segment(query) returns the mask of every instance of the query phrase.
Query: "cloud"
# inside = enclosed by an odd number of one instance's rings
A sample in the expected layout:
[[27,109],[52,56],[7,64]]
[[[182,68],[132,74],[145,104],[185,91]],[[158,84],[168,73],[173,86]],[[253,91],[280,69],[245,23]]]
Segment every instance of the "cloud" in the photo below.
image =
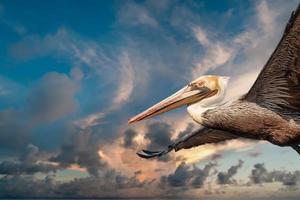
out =
[[0,174],[5,175],[11,175],[28,174],[43,173],[56,172],[58,168],[57,166],[49,164],[44,164],[40,163],[32,164],[21,163],[8,161],[2,161],[0,164]]
[[[168,146],[169,145],[173,143],[171,140],[172,133],[173,131],[170,125],[166,123],[162,122],[157,122],[155,123],[149,124],[145,137],[149,142],[146,149],[153,150],[163,150],[167,148]],[[170,155],[166,154],[168,155],[158,158],[158,160],[167,162],[168,161],[170,160]]]
[[22,152],[22,155],[21,153],[19,160],[20,158],[20,161],[28,163],[33,163],[37,162],[39,154],[40,154],[39,149],[38,147],[32,144],[29,144],[24,152]]
[[[44,157],[36,146],[31,146],[15,161],[3,161],[3,169],[14,175],[0,176],[0,195],[5,196],[20,196],[100,197],[114,195],[122,197],[140,195],[163,195],[171,189],[185,191],[192,196],[198,196],[204,191],[193,188],[203,188],[210,179],[214,163],[199,169],[199,162],[208,159],[218,160],[221,152],[241,151],[253,146],[251,143],[235,140],[221,145],[207,145],[174,153],[159,160],[142,160],[135,155],[136,150],[143,148],[164,149],[177,138],[189,133],[195,128],[186,118],[176,114],[168,120],[162,116],[157,123],[140,124],[128,129],[126,121],[129,115],[154,102],[182,86],[190,73],[197,76],[202,73],[229,74],[233,76],[229,93],[230,97],[239,95],[247,91],[262,66],[266,61],[280,34],[276,29],[285,23],[284,17],[288,14],[286,5],[265,1],[257,2],[255,10],[249,9],[254,16],[245,16],[240,26],[243,31],[226,34],[221,28],[212,33],[207,25],[200,22],[206,20],[199,6],[205,9],[205,4],[194,2],[146,2],[126,2],[118,11],[119,22],[109,30],[116,39],[113,46],[103,44],[98,41],[85,38],[68,29],[62,28],[44,35],[26,35],[22,40],[11,46],[11,55],[21,61],[39,58],[48,58],[67,61],[70,66],[70,75],[54,72],[48,73],[31,86],[27,103],[18,105],[15,109],[0,110],[1,125],[0,143],[2,148],[6,146],[20,151],[27,144],[38,138],[30,138],[32,132],[39,132],[46,143],[51,143],[53,135],[44,133],[50,131],[61,135],[63,144],[60,149],[52,149],[50,162]],[[88,177],[60,183],[55,181],[56,177],[29,176],[38,172],[54,173],[54,162],[57,169],[70,169],[73,165],[87,170]],[[237,163],[224,172],[219,172],[223,183],[234,183],[239,167],[243,164]],[[0,92],[4,95],[14,92],[14,88],[5,87],[1,84]],[[31,118],[39,125],[44,122],[44,128],[27,127]],[[296,174],[290,172],[290,178],[286,178],[286,184],[293,185]],[[42,168],[51,164],[53,170]],[[234,9],[228,12],[228,16],[235,13]],[[157,182],[161,187],[158,193]],[[133,31],[122,31],[129,28]],[[78,87],[84,87],[81,92]]]
[[248,156],[254,158],[255,158],[261,155],[263,153],[259,151],[252,151],[248,153]]
[[274,19],[276,19],[278,15],[278,13],[274,10],[272,10],[270,9],[268,4],[267,1],[263,0],[265,1],[260,1],[262,2],[258,4],[257,8],[258,12],[258,16],[260,24],[260,26],[263,30],[264,32],[268,34],[274,32],[274,30],[276,27],[276,23]]
[[299,184],[300,182],[300,171],[298,170],[291,172],[282,170],[278,170],[268,171],[265,167],[263,163],[258,163],[254,165],[254,169],[252,169],[251,174],[249,178],[250,178],[251,183],[258,184],[268,183],[275,182],[279,182],[288,187],[291,186],[295,186]]
[[5,176],[0,179],[0,197],[22,197],[26,196],[37,197],[45,196],[43,197],[51,196],[55,187],[53,183],[53,177],[49,176],[47,176],[43,179],[36,179],[32,176],[22,176],[16,175],[14,176]]
[[[237,93],[247,92],[247,90],[242,91],[244,87],[241,87],[245,84],[248,85],[258,74],[260,70],[266,62],[279,41],[290,13],[297,5],[296,1],[291,1],[283,6],[278,0],[271,4],[267,1],[258,1],[254,6],[254,12],[251,16],[243,15],[248,18],[246,23],[241,31],[232,36],[223,37],[224,34],[222,30],[213,32],[209,31],[210,29],[198,23],[191,26],[191,31],[199,43],[204,49],[204,54],[200,56],[201,60],[197,62],[194,68],[192,68],[192,73],[194,78],[206,72],[220,73],[230,74],[234,83],[239,76],[242,76],[248,79],[248,74],[251,81],[249,82],[244,81],[244,84],[232,84],[232,86],[236,86],[234,91]],[[277,31],[278,27],[281,27],[281,31]]]
[[120,59],[120,64],[121,66],[118,79],[119,79],[118,83],[118,87],[115,94],[116,94],[113,101],[113,105],[112,108],[114,107],[118,107],[125,102],[126,102],[131,95],[134,87],[135,74],[134,73],[133,67],[130,60],[128,53],[124,52],[123,53]]
[[81,129],[87,129],[97,125],[101,124],[102,121],[105,116],[106,113],[102,112],[97,112],[99,113],[93,113],[86,116],[80,119],[73,121],[73,124],[80,128]]
[[176,169],[174,172],[166,176],[162,176],[160,180],[160,185],[164,187],[186,187],[201,188],[203,185],[205,181],[210,174],[211,169],[217,165],[213,163],[208,164],[202,169],[199,168],[194,165],[191,167],[182,162]]
[[158,23],[153,16],[151,16],[146,7],[143,6],[138,4],[133,1],[129,1],[126,3],[121,5],[119,10],[118,13],[119,22],[122,23],[132,26],[135,26],[146,25],[150,27],[154,27],[154,28],[158,26]]
[[101,158],[98,153],[99,149],[99,140],[95,139],[90,129],[82,130],[73,125],[70,125],[67,131],[68,131],[67,137],[66,137],[64,142],[58,155],[51,157],[50,161],[59,163],[60,167],[68,167],[74,164],[78,164],[81,168],[86,168],[90,175],[95,176],[99,176],[101,170],[106,169],[106,164]]
[[84,66],[89,67],[97,71],[97,73],[108,71],[113,62],[107,54],[99,44],[93,41],[89,40],[85,40],[75,34],[71,31],[61,27],[54,33],[48,34],[43,37],[39,35],[30,35],[26,36],[20,41],[10,46],[10,52],[15,59],[26,60],[41,57],[48,56],[50,55],[57,58],[57,57],[68,61],[74,66]]
[[[29,143],[33,143],[34,138],[39,132],[45,130],[37,130],[37,127],[46,126],[50,123],[63,118],[72,114],[76,111],[78,105],[75,98],[75,94],[79,87],[79,83],[71,79],[65,74],[54,72],[49,72],[30,86],[32,87],[20,87],[12,85],[11,89],[15,89],[13,91],[2,99],[4,101],[3,106],[7,106],[6,100],[9,100],[9,109],[2,109],[0,112],[0,117],[2,122],[0,125],[1,132],[0,137],[1,148],[14,153],[21,151],[23,147]],[[43,140],[49,135],[43,134]]]
[[74,82],[67,76],[65,74],[61,74],[54,72],[50,72],[45,75],[42,79],[38,81],[34,87],[30,91],[28,99],[29,115],[35,123],[51,122],[64,116],[72,113],[76,110],[77,104],[74,96],[79,86]]
[[79,178],[68,182],[59,182],[55,181],[55,177],[49,175],[42,179],[38,179],[33,176],[21,176],[17,175],[13,176],[5,176],[0,179],[0,197],[17,197],[21,198],[26,197],[71,197],[69,198],[80,197],[125,197],[129,195],[127,188],[140,188],[144,186],[151,184],[147,182],[141,182],[137,180],[135,175],[128,177],[122,175],[114,171],[110,171],[106,172],[105,176],[100,178],[96,177]]
[[28,127],[26,118],[23,117],[23,113],[17,111],[13,109],[8,109],[0,111],[0,122],[1,120],[0,127],[1,132],[0,137],[0,145],[2,149],[13,149],[14,151],[18,151],[18,150],[29,142],[30,138],[30,128]]
[[56,172],[56,170],[60,169],[57,165],[49,164],[43,162],[43,160],[39,160],[39,159],[43,159],[39,150],[39,148],[31,144],[29,145],[28,145],[25,151],[20,156],[18,160],[19,161],[2,161],[0,164],[0,174],[5,175],[14,175],[29,174],[43,173]]
[[192,133],[192,132],[195,128],[195,124],[193,123],[188,123],[188,126],[187,124],[186,129],[180,132],[179,133],[177,137],[179,139],[187,135]]
[[[97,197],[125,197],[129,195],[127,190],[127,194],[125,191],[130,188],[140,188],[148,183],[144,182],[137,181],[135,174],[131,177],[126,177],[112,170],[105,173],[103,177],[91,177],[76,179],[72,181],[66,183],[58,184],[56,191],[56,193],[63,195],[61,196],[80,197],[92,197],[90,196]],[[125,190],[124,192],[120,194],[121,190]]]
[[18,34],[21,35],[25,34],[27,30],[26,30],[25,26],[19,23],[18,23],[9,16],[8,16],[5,8],[4,5],[0,4],[0,25],[2,25],[2,24],[6,26],[13,31],[13,32]]
[[163,149],[167,147],[172,142],[171,139],[171,135],[173,131],[170,125],[166,123],[162,122],[157,122],[149,124],[147,131],[146,135],[145,133],[145,138],[149,140],[150,142],[148,146],[146,147],[149,149]]
[[125,148],[130,148],[135,145],[134,139],[137,135],[138,134],[135,130],[129,129],[124,132],[125,137],[124,135],[124,140],[123,144]]
[[81,79],[85,76],[84,75],[82,71],[79,67],[73,67],[71,70],[70,75],[73,80],[78,81],[83,80]]
[[10,95],[12,91],[18,89],[15,87],[19,87],[16,84],[11,81],[4,79],[6,78],[0,77],[1,86],[0,87],[0,97],[1,99],[6,97]]
[[194,68],[192,70],[192,74],[193,78],[196,78],[205,73],[209,70],[213,70],[224,65],[234,56],[234,52],[232,48],[219,41],[215,41],[214,39],[214,43],[212,40],[208,39],[207,33],[198,25],[192,29],[198,42],[202,45],[205,52],[200,61],[196,63]]
[[239,168],[240,169],[243,165],[244,161],[240,160],[239,160],[238,164],[230,167],[227,171],[228,172],[219,172],[217,176],[218,183],[222,185],[227,184],[232,184],[236,182],[235,180],[232,180],[232,177],[237,174]]
[[217,160],[223,157],[222,154],[216,153],[212,155],[210,159],[215,161],[216,160]]
[[[11,55],[15,58],[23,60],[32,59],[48,56],[50,56],[68,61],[72,67],[70,69],[70,76],[64,77],[53,74],[47,74],[40,83],[47,81],[45,84],[50,84],[50,79],[59,79],[60,82],[64,81],[64,87],[70,87],[66,95],[75,94],[80,84],[87,91],[80,91],[81,96],[87,94],[93,96],[89,100],[90,104],[94,103],[96,112],[90,112],[76,121],[84,120],[101,112],[101,118],[121,108],[129,99],[134,91],[135,85],[145,81],[145,77],[136,76],[135,62],[131,58],[131,52],[128,52],[128,48],[116,48],[110,49],[110,45],[101,45],[97,42],[92,40],[88,40],[79,36],[70,30],[63,28],[59,28],[56,32],[47,34],[43,37],[38,35],[30,35],[26,36],[20,41],[11,46],[10,51]],[[62,108],[50,109],[48,111],[53,110],[52,115],[59,117],[60,113],[53,113],[59,110],[63,113],[72,113],[77,107],[77,102],[74,100]],[[32,93],[30,100],[34,100],[40,96],[41,89],[36,88]],[[90,94],[91,87],[90,82],[97,85],[95,88],[93,84],[93,91],[99,95]],[[48,121],[52,121],[51,117],[46,115],[43,120]],[[38,111],[33,109],[34,113]],[[40,118],[39,114],[36,118]],[[93,101],[98,101],[97,104]],[[104,86],[110,87],[108,89]],[[99,102],[102,107],[99,106]]]

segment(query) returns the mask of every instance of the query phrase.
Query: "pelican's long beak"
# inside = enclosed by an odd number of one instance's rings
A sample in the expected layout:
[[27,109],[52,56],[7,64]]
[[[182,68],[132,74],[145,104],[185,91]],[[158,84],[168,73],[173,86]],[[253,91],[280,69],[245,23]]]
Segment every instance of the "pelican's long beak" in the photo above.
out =
[[178,91],[174,94],[169,97],[158,103],[141,113],[129,119],[128,122],[130,124],[148,118],[152,117],[171,110],[180,107],[180,106],[192,104],[201,100],[215,92],[206,87],[203,87],[195,89],[189,86],[185,86],[185,87]]

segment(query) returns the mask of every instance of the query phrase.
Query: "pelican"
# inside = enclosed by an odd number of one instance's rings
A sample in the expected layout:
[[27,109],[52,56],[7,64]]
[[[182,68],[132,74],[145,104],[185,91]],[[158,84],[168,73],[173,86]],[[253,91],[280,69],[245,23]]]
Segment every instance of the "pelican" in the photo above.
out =
[[141,113],[129,119],[129,124],[158,115],[179,107],[186,105],[189,114],[193,120],[202,125],[201,128],[184,136],[168,146],[164,150],[156,151],[143,150],[137,153],[141,158],[148,158],[159,157],[173,150],[178,151],[182,149],[186,149],[210,143],[217,143],[232,139],[245,138],[255,140],[265,140],[275,145],[291,147],[300,154],[300,46],[300,3],[297,10],[292,13],[281,39],[273,53],[261,71],[253,85],[247,93],[237,100],[224,102],[229,77],[210,75],[202,76],[194,80],[174,94],[158,103]]

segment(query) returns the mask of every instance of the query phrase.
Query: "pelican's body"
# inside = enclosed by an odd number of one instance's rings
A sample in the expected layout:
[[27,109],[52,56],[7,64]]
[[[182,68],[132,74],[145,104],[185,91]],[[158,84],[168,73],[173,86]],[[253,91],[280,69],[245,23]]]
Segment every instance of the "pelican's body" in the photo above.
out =
[[253,139],[262,140],[266,140],[274,144],[281,146],[289,146],[293,145],[300,144],[300,126],[299,122],[294,121],[290,116],[285,116],[269,109],[262,107],[255,103],[249,102],[243,100],[239,100],[229,104],[222,105],[217,108],[207,110],[207,111],[202,114],[202,125],[207,127],[230,132],[238,136]]
[[144,150],[137,155],[145,158],[149,158],[163,155],[174,149],[177,151],[184,148],[188,148],[209,143],[216,143],[231,139],[244,138],[259,140],[266,140],[276,145],[283,146],[292,146],[300,155],[300,45],[300,6],[292,15],[279,44],[259,75],[256,81],[248,93],[238,100],[231,102],[223,102],[226,92],[228,78],[221,76],[202,76],[192,82],[171,96],[129,120],[129,123],[131,123],[163,113],[183,105],[187,105],[187,110],[189,114],[195,121],[204,127],[182,138],[163,151],[150,151]]

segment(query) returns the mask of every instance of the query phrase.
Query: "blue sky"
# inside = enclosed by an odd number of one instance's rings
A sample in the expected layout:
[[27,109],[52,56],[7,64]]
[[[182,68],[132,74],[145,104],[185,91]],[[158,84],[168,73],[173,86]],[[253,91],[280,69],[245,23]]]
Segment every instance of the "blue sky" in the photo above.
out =
[[[197,127],[183,108],[131,126],[127,126],[127,119],[171,94],[195,78],[205,74],[227,75],[231,77],[227,99],[234,99],[247,91],[278,42],[292,10],[297,7],[298,0],[276,1],[167,1],[91,1],[10,1],[0,0],[0,192],[0,196],[11,197],[49,196],[96,197],[116,196],[125,197],[204,197],[210,199],[249,199],[253,198],[272,199],[276,198],[295,199],[300,195],[300,176],[298,155],[291,148],[280,148],[264,142],[255,143],[239,140],[217,145],[210,145],[174,153],[165,159],[146,161],[137,157],[134,152],[147,147],[162,148],[177,137],[180,132]],[[220,183],[219,176],[227,177],[226,181]],[[39,189],[33,191],[29,185]],[[282,178],[274,177],[279,174]]]

